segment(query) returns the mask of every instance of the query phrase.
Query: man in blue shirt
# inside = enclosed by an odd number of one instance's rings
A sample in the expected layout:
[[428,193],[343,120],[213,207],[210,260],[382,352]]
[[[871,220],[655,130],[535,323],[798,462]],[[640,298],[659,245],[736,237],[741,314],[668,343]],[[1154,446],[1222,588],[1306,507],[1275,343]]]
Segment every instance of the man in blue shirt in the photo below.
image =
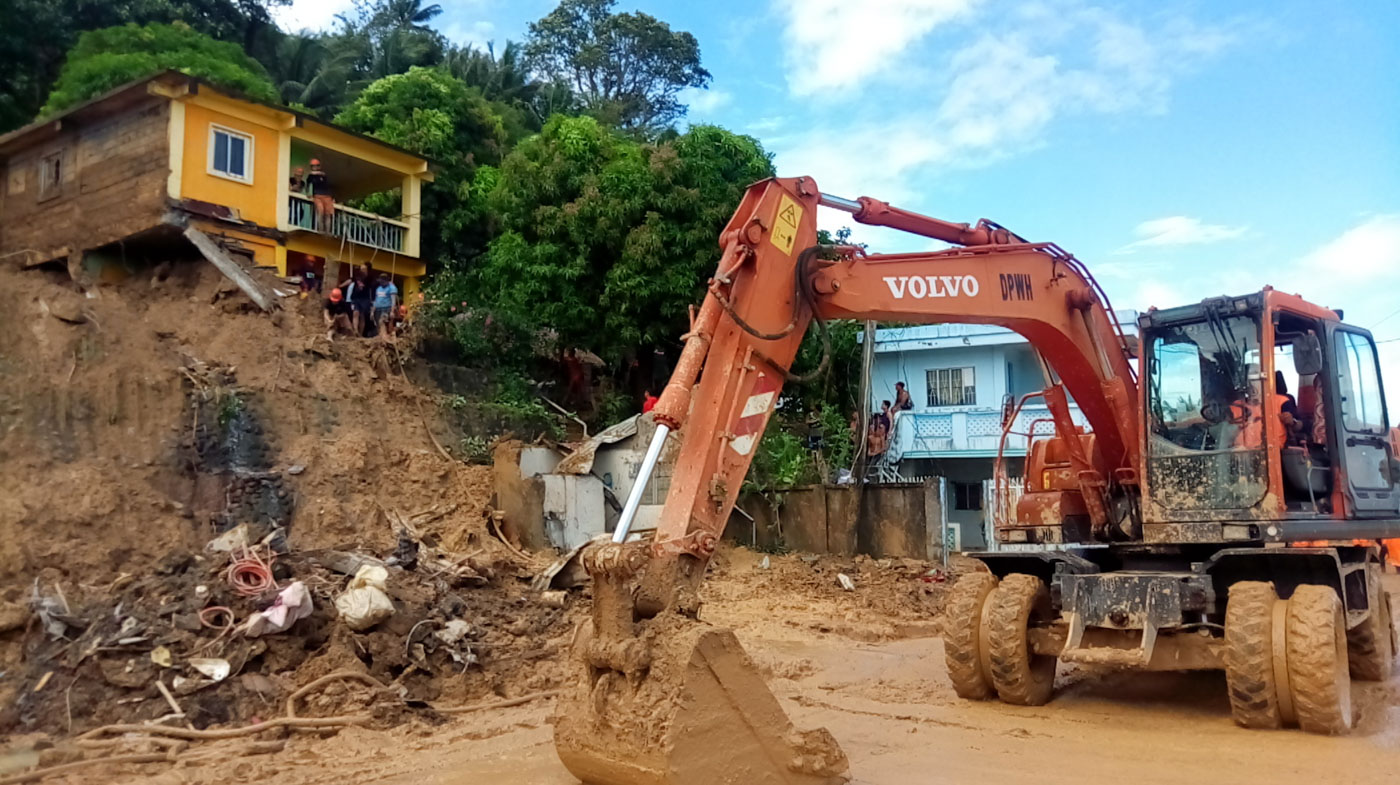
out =
[[374,295],[372,315],[373,322],[382,333],[392,336],[394,329],[394,321],[393,317],[398,307],[399,301],[398,290],[388,273],[381,273]]

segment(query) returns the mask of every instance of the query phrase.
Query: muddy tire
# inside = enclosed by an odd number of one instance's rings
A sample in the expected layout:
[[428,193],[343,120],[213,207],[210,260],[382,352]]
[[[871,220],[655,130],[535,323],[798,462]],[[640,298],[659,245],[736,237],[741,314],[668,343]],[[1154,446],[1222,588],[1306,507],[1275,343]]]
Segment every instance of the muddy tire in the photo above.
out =
[[1353,722],[1345,620],[1340,599],[1334,590],[1327,586],[1305,584],[1298,587],[1288,602],[1287,621],[1287,670],[1299,725],[1304,731],[1333,735],[1347,733]]
[[1228,691],[1234,720],[1242,727],[1273,729],[1281,727],[1282,722],[1276,685],[1272,648],[1273,628],[1273,608],[1277,599],[1273,584],[1263,582],[1245,581],[1230,585],[1225,622],[1225,647],[1224,656]]
[[1027,632],[1032,622],[1045,620],[1050,606],[1048,589],[1040,578],[1024,574],[1012,574],[1004,578],[992,593],[987,605],[987,641],[991,680],[999,697],[1007,703],[1032,706],[1046,704],[1052,695],[1058,658],[1050,655],[1038,655],[1030,650]]
[[1370,563],[1367,567],[1367,585],[1368,601],[1372,610],[1365,621],[1347,632],[1347,647],[1351,678],[1366,681],[1387,681],[1393,673],[1395,653],[1391,610],[1389,598],[1382,585],[1379,565]]
[[972,700],[985,700],[996,695],[985,663],[980,642],[986,599],[998,585],[996,577],[983,571],[964,575],[954,585],[944,618],[943,643],[947,671],[956,693],[961,698]]

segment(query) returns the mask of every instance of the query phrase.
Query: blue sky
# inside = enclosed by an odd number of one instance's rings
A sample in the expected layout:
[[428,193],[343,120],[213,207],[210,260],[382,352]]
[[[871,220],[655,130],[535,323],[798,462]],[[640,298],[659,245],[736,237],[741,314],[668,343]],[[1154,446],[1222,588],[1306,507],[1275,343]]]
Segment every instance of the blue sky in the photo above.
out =
[[[1032,240],[1054,241],[1084,260],[1120,308],[1164,307],[1271,285],[1344,310],[1348,321],[1374,330],[1379,341],[1400,337],[1400,38],[1400,1],[1366,0],[1320,4],[1306,0],[1122,2],[1078,0],[711,0],[704,2],[619,2],[618,10],[643,10],[697,36],[713,84],[691,96],[689,121],[714,123],[759,138],[784,176],[811,175],[825,191],[848,197],[868,195],[952,221],[992,218]],[[447,0],[437,26],[452,40],[480,43],[523,38],[528,24],[552,10],[554,0]],[[349,0],[299,0],[279,14],[285,26],[323,28]],[[868,228],[855,234],[875,250],[904,251],[932,247],[924,241]],[[1383,345],[1392,402],[1400,403],[1400,339]],[[841,213],[822,216],[831,229],[850,222]]]

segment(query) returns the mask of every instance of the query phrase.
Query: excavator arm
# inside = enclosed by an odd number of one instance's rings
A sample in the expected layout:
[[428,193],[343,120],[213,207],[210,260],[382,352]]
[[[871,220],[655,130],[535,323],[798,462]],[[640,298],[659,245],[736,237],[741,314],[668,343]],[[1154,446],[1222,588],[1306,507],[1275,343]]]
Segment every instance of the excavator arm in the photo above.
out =
[[[610,544],[589,547],[583,559],[594,579],[594,609],[573,648],[582,665],[580,685],[560,703],[555,738],[562,760],[586,783],[729,782],[713,768],[743,772],[742,782],[823,783],[839,781],[845,758],[826,732],[797,733],[749,667],[733,634],[698,622],[700,584],[807,329],[833,319],[870,319],[921,323],[960,322],[1002,325],[1026,336],[1055,375],[1044,395],[1070,461],[1073,482],[1044,503],[1022,508],[1047,519],[1059,514],[1067,493],[1106,539],[1118,524],[1113,499],[1135,484],[1139,468],[1136,379],[1108,302],[1079,261],[1054,245],[1027,243],[994,223],[955,224],[903,211],[868,197],[853,201],[822,195],[810,178],[774,178],[751,186],[721,236],[722,257],[698,314],[694,314],[677,367],[653,411],[658,427]],[[819,204],[850,212],[856,221],[898,229],[956,245],[952,250],[871,256],[858,247],[817,247],[816,215]],[[682,436],[670,487],[655,536],[649,543],[626,542],[640,496],[670,431]],[[1088,439],[1069,417],[1071,394],[1094,432]]]

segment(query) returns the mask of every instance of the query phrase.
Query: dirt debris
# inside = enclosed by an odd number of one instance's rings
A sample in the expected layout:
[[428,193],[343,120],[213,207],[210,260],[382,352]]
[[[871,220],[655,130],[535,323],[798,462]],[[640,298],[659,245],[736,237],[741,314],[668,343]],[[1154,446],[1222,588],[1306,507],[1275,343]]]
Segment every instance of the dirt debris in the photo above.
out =
[[[527,590],[533,567],[492,536],[483,522],[491,493],[489,469],[445,459],[428,434],[452,444],[432,393],[407,381],[398,349],[379,342],[324,339],[317,300],[290,299],[277,315],[262,315],[207,263],[191,262],[154,274],[135,265],[132,276],[86,296],[59,271],[0,266],[0,305],[18,339],[0,347],[0,644],[0,735],[40,733],[56,739],[114,722],[146,722],[180,711],[174,722],[196,728],[243,725],[277,715],[287,694],[319,677],[350,668],[393,686],[400,714],[385,713],[380,724],[436,719],[422,707],[520,695],[553,687],[562,675],[557,663],[578,604],[545,604]],[[250,543],[265,542],[277,588],[302,581],[315,609],[285,632],[253,638],[225,628],[272,604],[276,590],[250,597],[236,593],[223,575],[231,555],[206,549],[208,542],[242,525]],[[350,579],[346,558],[385,563],[394,614],[362,633],[350,632],[337,618],[333,603]],[[364,706],[361,686],[338,683],[309,698],[302,711],[321,716]],[[215,683],[190,663],[200,659],[226,660],[231,675]]]

